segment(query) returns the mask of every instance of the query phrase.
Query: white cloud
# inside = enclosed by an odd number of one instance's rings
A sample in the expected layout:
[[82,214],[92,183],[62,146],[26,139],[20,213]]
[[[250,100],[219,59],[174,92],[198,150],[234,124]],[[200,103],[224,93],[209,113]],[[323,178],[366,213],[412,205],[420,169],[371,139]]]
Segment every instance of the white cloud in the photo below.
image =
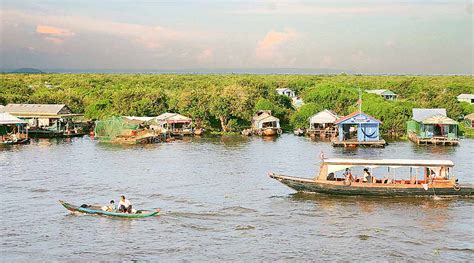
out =
[[287,28],[282,31],[278,31],[272,30],[267,33],[258,43],[255,49],[255,54],[257,58],[265,60],[273,59],[282,55],[283,51],[283,47],[289,42],[293,41],[301,35],[298,32],[291,28]]

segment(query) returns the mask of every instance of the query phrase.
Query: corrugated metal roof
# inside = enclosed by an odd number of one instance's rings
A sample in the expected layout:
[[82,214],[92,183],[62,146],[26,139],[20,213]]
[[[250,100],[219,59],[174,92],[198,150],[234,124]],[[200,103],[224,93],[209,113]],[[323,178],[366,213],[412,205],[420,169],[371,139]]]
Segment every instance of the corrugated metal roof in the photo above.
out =
[[459,99],[474,99],[474,94],[461,94],[456,97]]
[[371,93],[379,95],[396,95],[395,93],[389,90],[383,89],[375,89],[373,90],[366,90],[367,93]]
[[325,110],[319,112],[310,117],[310,122],[311,124],[316,123],[320,124],[327,123],[334,123],[339,117],[337,114],[329,110],[325,109]]
[[268,116],[272,116],[271,111],[272,110],[260,110],[253,116],[252,120],[255,121],[259,121],[268,117]]
[[446,111],[447,110],[443,108],[433,109],[413,108],[413,115],[412,119],[418,122],[422,122],[426,119],[435,116],[447,116]]
[[383,122],[379,120],[374,117],[371,116],[363,112],[356,111],[346,116],[342,117],[335,121],[335,124],[338,124],[347,120],[360,114],[370,119],[371,119],[376,122],[381,123]]
[[459,123],[455,121],[448,117],[440,115],[436,115],[431,117],[430,117],[422,121],[423,124],[439,124],[452,125],[456,125]]
[[464,117],[465,119],[474,120],[474,113],[471,113],[469,114]]
[[193,120],[190,118],[177,113],[172,113],[166,112],[168,113],[164,113],[156,117],[156,120],[159,121],[172,121],[189,122]]
[[9,104],[4,107],[4,111],[9,113],[15,115],[21,116],[22,114],[31,115],[55,115],[68,114],[72,114],[72,111],[64,104]]
[[24,124],[25,122],[14,116],[6,112],[0,112],[0,125],[3,124]]

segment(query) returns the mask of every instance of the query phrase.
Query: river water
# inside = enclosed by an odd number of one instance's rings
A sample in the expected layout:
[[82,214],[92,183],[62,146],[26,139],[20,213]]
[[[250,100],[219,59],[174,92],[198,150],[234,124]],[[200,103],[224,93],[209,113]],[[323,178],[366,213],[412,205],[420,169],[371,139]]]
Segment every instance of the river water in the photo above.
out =
[[[29,145],[9,147],[0,150],[0,194],[2,202],[0,233],[0,261],[97,261],[101,260],[168,261],[311,261],[331,260],[388,261],[400,260],[474,261],[474,201],[469,199],[444,200],[395,198],[383,199],[294,194],[292,190],[267,176],[269,171],[311,178],[317,173],[320,151],[328,157],[409,158],[448,159],[455,161],[455,175],[464,183],[474,183],[472,173],[474,150],[474,140],[463,139],[459,147],[419,147],[407,142],[393,142],[384,149],[350,149],[334,148],[326,142],[314,142],[307,138],[284,135],[277,139],[269,140],[237,136],[190,139],[163,144],[123,147],[101,144],[87,137],[64,140],[35,140]],[[162,208],[163,214],[159,217],[132,220],[69,214],[58,202],[59,198],[74,203],[106,203],[124,193],[137,208]]]

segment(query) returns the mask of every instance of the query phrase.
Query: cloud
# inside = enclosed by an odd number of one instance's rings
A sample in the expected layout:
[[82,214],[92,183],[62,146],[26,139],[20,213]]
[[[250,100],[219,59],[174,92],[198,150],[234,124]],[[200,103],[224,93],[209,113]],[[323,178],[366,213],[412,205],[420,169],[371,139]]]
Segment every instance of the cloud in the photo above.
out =
[[264,38],[259,41],[255,50],[255,54],[257,58],[262,59],[270,59],[274,58],[279,55],[282,50],[281,49],[285,44],[296,39],[300,34],[292,28],[287,28],[280,32],[272,30],[267,33]]
[[44,37],[44,39],[54,44],[58,45],[63,43],[67,37],[70,37],[75,35],[75,33],[68,29],[61,28],[52,26],[42,25],[37,25],[36,28],[36,33],[37,33]]
[[200,62],[207,62],[213,58],[214,56],[214,52],[212,48],[207,48],[203,50],[197,55],[197,60]]
[[49,41],[58,44],[63,42],[68,37],[74,36],[77,32],[89,34],[95,34],[118,37],[122,40],[130,41],[143,49],[151,51],[162,50],[168,48],[174,49],[178,43],[188,44],[193,40],[209,36],[206,32],[195,30],[180,30],[154,25],[148,25],[123,22],[118,22],[85,16],[72,15],[68,16],[59,16],[49,15],[28,11],[11,9],[2,11],[5,21],[22,21],[23,24],[36,24],[36,32]]
[[325,56],[321,59],[319,67],[320,66],[322,68],[330,68],[334,66],[334,60],[332,56],[327,55]]
[[37,25],[36,30],[37,33],[47,35],[61,36],[64,37],[69,36],[73,36],[74,34],[74,33],[67,29],[60,28],[51,26],[41,25]]

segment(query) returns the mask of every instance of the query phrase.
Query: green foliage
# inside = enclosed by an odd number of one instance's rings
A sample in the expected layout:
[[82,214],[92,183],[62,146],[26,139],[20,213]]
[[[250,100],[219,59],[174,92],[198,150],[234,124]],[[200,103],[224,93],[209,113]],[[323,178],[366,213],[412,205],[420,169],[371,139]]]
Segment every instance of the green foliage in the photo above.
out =
[[298,128],[308,128],[309,126],[309,118],[320,111],[324,110],[324,109],[321,105],[314,103],[310,102],[312,103],[307,103],[300,107],[295,113],[291,115],[290,119],[290,123],[293,127]]
[[358,99],[358,94],[356,89],[349,88],[345,85],[321,84],[307,90],[301,95],[305,103],[312,103],[320,105],[322,108],[334,110],[336,112],[341,115],[346,115],[350,113],[351,109],[350,107],[356,104]]
[[[343,74],[337,75],[183,75],[163,74],[159,75],[145,74],[1,74],[0,79],[0,103],[66,103],[74,112],[84,113],[86,117],[93,119],[102,119],[112,116],[126,115],[145,116],[155,116],[166,111],[178,112],[191,117],[195,120],[195,125],[214,131],[231,132],[249,126],[251,118],[257,109],[270,109],[280,120],[283,128],[306,127],[310,116],[323,109],[333,110],[340,115],[346,115],[357,109],[358,91],[360,87],[363,93],[363,110],[384,122],[381,127],[383,133],[399,136],[406,132],[406,121],[410,119],[413,107],[446,108],[450,117],[457,120],[462,116],[474,112],[474,106],[467,103],[457,103],[456,96],[462,93],[474,93],[474,82],[472,76],[361,76]],[[305,103],[299,110],[294,110],[288,97],[276,94],[275,88],[290,88],[302,97]],[[390,89],[399,95],[398,101],[386,101],[375,95],[363,92],[367,89]]]

